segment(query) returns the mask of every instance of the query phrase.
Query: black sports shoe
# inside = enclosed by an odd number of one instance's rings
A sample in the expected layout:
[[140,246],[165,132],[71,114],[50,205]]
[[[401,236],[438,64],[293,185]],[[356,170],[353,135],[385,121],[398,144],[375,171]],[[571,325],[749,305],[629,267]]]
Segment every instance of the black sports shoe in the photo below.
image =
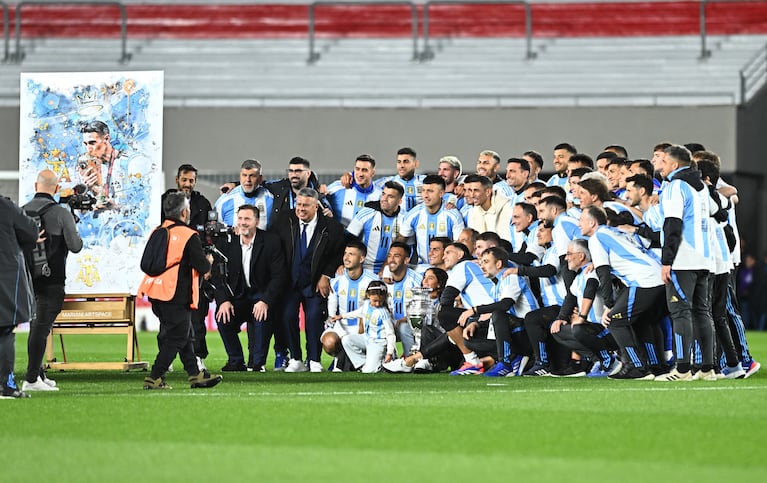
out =
[[627,364],[616,374],[608,376],[609,379],[628,380],[653,380],[655,376],[645,367],[637,368],[631,364]]
[[551,372],[551,376],[556,377],[583,377],[586,375],[586,371],[582,369],[582,364],[578,363],[571,362],[566,366],[562,369]]
[[188,379],[191,388],[209,388],[214,386],[221,382],[223,378],[219,375],[212,375],[206,370],[200,372],[194,376],[190,376]]
[[243,363],[235,364],[237,363],[227,362],[225,366],[223,366],[221,370],[224,372],[246,372],[247,370],[247,366]]
[[10,399],[25,398],[29,398],[30,396],[29,394],[21,391],[16,388],[10,388],[4,386],[0,395],[0,399]]
[[522,376],[550,376],[551,374],[550,368],[549,364],[545,364],[540,362],[536,362],[531,368],[526,371],[522,373]]

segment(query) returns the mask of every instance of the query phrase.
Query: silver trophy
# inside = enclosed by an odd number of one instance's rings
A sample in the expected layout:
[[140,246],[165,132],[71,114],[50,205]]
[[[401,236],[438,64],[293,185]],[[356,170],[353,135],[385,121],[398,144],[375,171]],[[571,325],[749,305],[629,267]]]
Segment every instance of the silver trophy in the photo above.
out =
[[415,342],[411,350],[411,355],[420,350],[421,330],[424,324],[431,324],[434,309],[434,305],[430,297],[432,289],[423,287],[411,287],[412,299],[407,303],[406,310],[408,320],[412,328]]

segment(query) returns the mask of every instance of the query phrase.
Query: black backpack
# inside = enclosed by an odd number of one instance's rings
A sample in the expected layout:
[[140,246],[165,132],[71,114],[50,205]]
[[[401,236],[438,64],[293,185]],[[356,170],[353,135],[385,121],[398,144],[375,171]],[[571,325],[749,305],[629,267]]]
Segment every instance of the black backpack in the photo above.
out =
[[[48,261],[46,242],[49,237],[46,230],[44,236],[47,240],[36,244],[29,255],[28,264],[33,280],[37,279],[50,277],[51,271]],[[54,206],[56,206],[56,203],[49,203],[36,210],[24,209],[25,213],[34,220],[37,225],[39,231],[45,229],[43,215]]]
[[174,223],[167,227],[159,226],[151,233],[144,250],[140,264],[141,270],[146,274],[153,277],[158,276],[174,266],[178,265],[180,261],[174,263],[167,267],[167,260],[169,240],[169,231],[172,227],[182,225],[179,223]]

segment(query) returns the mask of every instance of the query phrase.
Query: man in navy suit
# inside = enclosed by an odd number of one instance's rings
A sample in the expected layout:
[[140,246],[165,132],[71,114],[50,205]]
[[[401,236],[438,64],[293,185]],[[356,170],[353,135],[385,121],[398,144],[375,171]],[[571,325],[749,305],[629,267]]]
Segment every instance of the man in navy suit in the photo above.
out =
[[[322,372],[320,338],[327,315],[327,299],[330,289],[330,281],[341,264],[345,241],[344,228],[340,223],[323,215],[319,209],[319,195],[314,189],[304,188],[298,191],[294,211],[283,211],[273,222],[271,230],[278,235],[281,241],[290,277],[283,303],[282,320],[283,328],[288,335],[288,346],[291,357],[285,372]],[[300,335],[298,312],[300,303],[304,309],[308,366],[303,362]]]
[[239,235],[219,248],[228,259],[228,273],[217,276],[213,283],[216,287],[215,296],[217,307],[216,322],[229,359],[222,371],[246,371],[246,366],[238,334],[242,323],[248,324],[254,335],[251,350],[253,354],[253,371],[263,372],[269,345],[272,335],[277,339],[285,335],[279,329],[275,330],[274,321],[279,320],[279,300],[287,282],[287,268],[279,238],[274,234],[258,229],[259,210],[251,205],[241,205],[237,211],[236,225]]

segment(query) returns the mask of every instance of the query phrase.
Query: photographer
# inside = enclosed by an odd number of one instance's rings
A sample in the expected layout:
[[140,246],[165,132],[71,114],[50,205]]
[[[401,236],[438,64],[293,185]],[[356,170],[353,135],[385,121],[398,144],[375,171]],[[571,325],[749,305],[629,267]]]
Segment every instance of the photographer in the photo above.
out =
[[55,382],[47,378],[41,367],[48,337],[54,321],[62,309],[65,294],[66,260],[69,252],[79,253],[83,246],[83,242],[76,228],[73,216],[64,206],[58,204],[53,197],[59,190],[58,177],[53,171],[45,169],[39,173],[35,185],[36,194],[30,202],[23,206],[24,211],[39,213],[45,230],[43,234],[50,275],[34,278],[33,283],[37,308],[35,317],[31,321],[28,343],[28,366],[25,380],[22,386],[22,391],[58,391]]
[[[204,228],[208,219],[208,213],[212,210],[212,206],[208,199],[199,192],[194,190],[197,179],[197,169],[189,164],[183,164],[178,168],[176,179],[177,189],[169,189],[161,197],[163,204],[168,194],[179,191],[184,193],[190,204],[190,217],[189,226],[200,231],[200,228]],[[201,280],[202,288],[199,299],[198,308],[193,310],[191,319],[193,332],[193,340],[194,350],[200,371],[205,369],[204,359],[208,357],[208,350],[206,342],[206,318],[209,311],[209,305],[210,299],[205,295],[210,291],[205,289],[207,281]],[[165,221],[164,211],[160,220]]]
[[[236,224],[239,235],[219,248],[228,261],[228,270],[218,270],[213,282],[215,286],[215,297],[218,308],[216,315],[219,330],[228,358],[222,371],[246,371],[242,347],[238,336],[241,324],[246,323],[254,335],[251,344],[253,371],[263,372],[272,333],[277,338],[280,332],[275,332],[273,321],[280,293],[287,284],[287,268],[279,238],[275,235],[258,229],[259,211],[254,205],[241,205],[236,211]],[[286,341],[276,340],[277,344],[285,347]]]

